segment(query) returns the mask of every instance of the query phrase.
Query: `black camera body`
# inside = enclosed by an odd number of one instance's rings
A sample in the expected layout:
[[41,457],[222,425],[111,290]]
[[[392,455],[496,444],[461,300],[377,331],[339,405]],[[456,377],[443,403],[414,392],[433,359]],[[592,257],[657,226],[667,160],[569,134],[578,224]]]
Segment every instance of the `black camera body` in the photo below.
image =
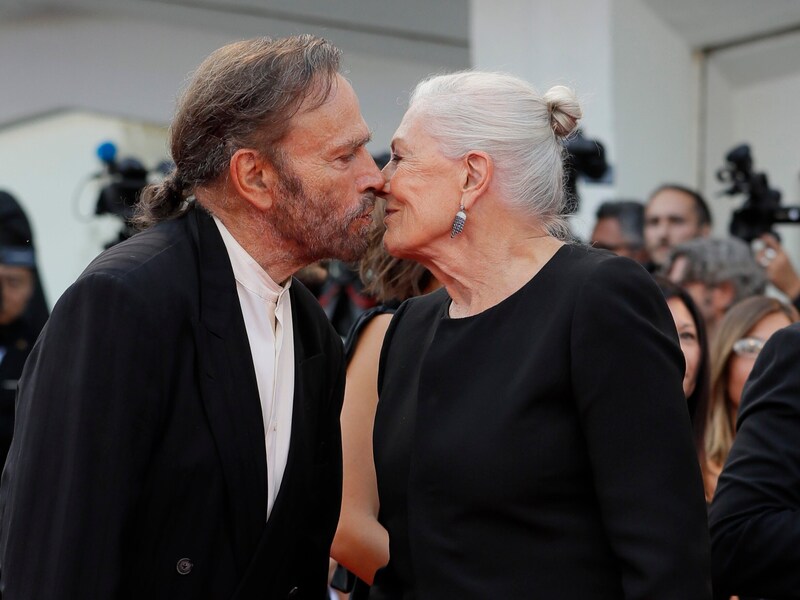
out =
[[136,206],[141,192],[149,183],[149,174],[156,172],[166,176],[174,167],[174,163],[164,160],[152,171],[146,167],[137,158],[129,157],[116,161],[117,149],[113,142],[108,141],[101,144],[97,149],[97,156],[105,166],[103,171],[94,175],[95,178],[102,177],[108,181],[101,189],[95,205],[95,215],[109,214],[119,218],[123,221],[123,227],[116,239],[104,245],[108,248],[132,236],[136,231],[132,221],[135,214]]
[[563,214],[571,214],[576,212],[579,206],[579,198],[577,190],[577,181],[579,174],[590,180],[599,181],[609,171],[609,166],[606,160],[604,145],[597,140],[586,138],[580,128],[563,143],[566,151],[565,170],[565,192],[567,200]]
[[137,159],[128,158],[115,163],[111,174],[111,181],[101,189],[95,208],[95,215],[112,214],[127,222],[132,218],[139,195],[142,190],[148,183],[148,171]]
[[764,234],[773,233],[773,225],[780,223],[800,223],[800,207],[781,205],[781,192],[770,187],[766,173],[754,172],[751,151],[749,145],[743,144],[731,150],[726,156],[726,166],[718,170],[717,175],[718,180],[731,186],[722,193],[730,196],[745,194],[746,198],[742,206],[733,212],[729,230],[732,235],[749,243]]

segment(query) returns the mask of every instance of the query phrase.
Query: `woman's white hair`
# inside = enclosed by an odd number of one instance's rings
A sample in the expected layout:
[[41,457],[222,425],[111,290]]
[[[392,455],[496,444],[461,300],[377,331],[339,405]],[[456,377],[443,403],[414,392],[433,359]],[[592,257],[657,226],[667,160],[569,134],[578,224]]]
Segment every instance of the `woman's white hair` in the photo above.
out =
[[509,206],[523,214],[540,220],[550,233],[561,238],[568,237],[569,232],[563,212],[567,199],[564,192],[563,139],[574,131],[583,113],[573,91],[563,86],[555,86],[542,95],[522,79],[505,73],[472,71],[463,71],[450,74],[433,76],[420,82],[412,93],[409,108],[426,117],[426,129],[438,142],[443,153],[450,158],[460,158],[475,150],[486,152],[493,158],[499,188]]

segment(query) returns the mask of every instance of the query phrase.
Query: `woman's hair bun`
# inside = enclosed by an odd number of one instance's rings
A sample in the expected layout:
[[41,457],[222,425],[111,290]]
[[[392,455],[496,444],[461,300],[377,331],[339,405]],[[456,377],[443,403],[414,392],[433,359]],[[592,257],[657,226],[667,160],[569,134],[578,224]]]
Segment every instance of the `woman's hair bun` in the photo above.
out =
[[576,129],[578,122],[582,116],[582,110],[575,94],[573,90],[565,86],[559,85],[551,87],[544,95],[543,98],[547,106],[550,116],[551,126],[556,135],[561,138],[567,137]]

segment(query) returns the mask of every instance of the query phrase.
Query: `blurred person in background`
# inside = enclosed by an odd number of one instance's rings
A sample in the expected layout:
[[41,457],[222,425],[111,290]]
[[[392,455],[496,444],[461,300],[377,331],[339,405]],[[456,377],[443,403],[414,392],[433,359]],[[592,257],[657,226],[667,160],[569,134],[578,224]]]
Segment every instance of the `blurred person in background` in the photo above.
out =
[[677,184],[665,184],[656,189],[651,195],[645,206],[644,231],[645,248],[653,266],[650,270],[655,271],[665,263],[671,250],[678,244],[693,239],[710,235],[712,223],[710,211],[704,199],[698,192]]
[[591,236],[591,245],[596,248],[609,250],[621,256],[627,256],[644,265],[648,263],[648,257],[644,245],[643,229],[644,219],[644,206],[638,201],[608,201],[601,204],[596,213],[596,223]]
[[8,193],[0,191],[0,466],[4,463],[11,443],[14,426],[15,400],[17,385],[27,358],[48,316],[48,311],[38,273],[32,230],[28,218],[19,203]]
[[345,354],[348,363],[344,405],[342,411],[343,465],[343,491],[341,516],[331,550],[332,557],[358,577],[353,594],[353,600],[365,598],[376,571],[389,561],[389,539],[385,527],[378,522],[378,495],[373,458],[373,424],[378,401],[377,388],[379,358],[384,336],[394,313],[403,300],[436,290],[440,286],[429,270],[417,262],[393,257],[384,249],[383,238],[386,228],[383,222],[385,201],[379,198],[373,213],[375,225],[370,238],[370,245],[358,268],[365,292],[376,299],[378,305],[362,314],[347,336]]
[[703,316],[710,338],[713,339],[717,325],[725,313],[731,306],[747,297],[764,293],[767,281],[763,268],[755,261],[749,245],[737,238],[713,239],[712,237],[692,240],[679,244],[670,252],[661,272],[689,292]]
[[675,323],[686,365],[683,387],[694,433],[694,438],[700,466],[705,463],[705,433],[708,415],[710,392],[710,351],[703,318],[688,292],[663,276],[656,276],[655,279],[665,298]]
[[744,385],[763,346],[776,331],[798,321],[798,312],[793,306],[770,297],[759,295],[745,299],[731,307],[722,319],[711,345],[711,396],[705,441],[706,459],[705,477],[706,495],[709,500],[713,497],[720,472],[727,458],[736,434],[736,421]]

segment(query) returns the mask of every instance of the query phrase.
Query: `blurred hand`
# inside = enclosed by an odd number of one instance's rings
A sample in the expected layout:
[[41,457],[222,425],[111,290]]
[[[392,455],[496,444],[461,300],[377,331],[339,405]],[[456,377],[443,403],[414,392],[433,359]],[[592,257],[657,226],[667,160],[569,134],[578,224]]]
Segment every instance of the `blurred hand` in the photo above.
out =
[[768,280],[792,301],[800,296],[800,277],[776,237],[770,234],[764,234],[759,238],[764,245],[755,253],[755,259],[764,267]]

